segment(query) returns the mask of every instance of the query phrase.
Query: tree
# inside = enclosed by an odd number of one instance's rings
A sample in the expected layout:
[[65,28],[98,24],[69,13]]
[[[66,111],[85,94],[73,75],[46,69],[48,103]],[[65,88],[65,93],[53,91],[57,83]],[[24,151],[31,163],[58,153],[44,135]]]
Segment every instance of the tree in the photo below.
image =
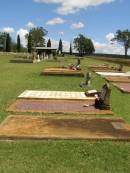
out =
[[59,48],[58,49],[59,53],[61,53],[61,55],[63,51],[63,47],[62,40],[60,38],[59,44]]
[[[29,33],[29,35],[28,33],[25,37],[28,41],[28,43],[31,42],[32,48],[35,47],[41,46],[39,47],[45,46],[45,41],[44,37],[47,33],[47,29],[46,31],[43,27],[35,27],[37,28],[32,28]],[[31,38],[31,40],[29,39]],[[30,38],[29,37],[30,35]]]
[[17,52],[21,52],[21,44],[20,35],[18,35],[17,38]]
[[9,33],[7,34],[6,43],[6,52],[10,52],[11,50],[11,38]]
[[70,55],[72,55],[73,54],[72,49],[72,44],[70,44]]
[[13,41],[11,43],[11,48],[12,52],[17,52],[17,43]]
[[74,39],[74,48],[78,51],[81,56],[85,55],[89,55],[93,53],[95,50],[93,43],[94,42],[90,41],[92,40],[86,37],[81,34],[79,34],[79,36]]
[[86,39],[86,46],[85,44],[86,48],[86,52],[89,56],[90,55],[95,52],[95,49],[93,43],[91,39]]
[[47,43],[47,47],[51,47],[51,40],[49,39]]
[[7,50],[6,49],[6,43],[7,33],[5,32],[0,32],[0,43],[3,47],[3,51]]
[[27,49],[28,47],[28,53],[31,53],[32,51],[32,37],[31,33],[29,33],[28,38]]
[[117,30],[117,31],[114,37],[111,41],[114,41],[112,42],[116,41],[122,45],[123,45],[123,46],[125,50],[125,56],[127,56],[128,49],[130,48],[130,31],[128,29],[121,31],[122,30]]

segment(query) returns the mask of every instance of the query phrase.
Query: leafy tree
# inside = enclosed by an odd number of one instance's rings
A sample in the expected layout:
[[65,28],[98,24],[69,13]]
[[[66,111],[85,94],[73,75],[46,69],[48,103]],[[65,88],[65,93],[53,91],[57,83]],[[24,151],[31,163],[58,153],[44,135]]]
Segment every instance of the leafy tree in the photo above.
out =
[[21,52],[21,44],[20,35],[18,35],[17,38],[17,52]]
[[3,51],[7,50],[6,49],[6,43],[7,33],[5,32],[0,32],[0,44],[3,45]]
[[91,39],[86,39],[86,53],[89,55],[95,52],[95,49],[93,43]]
[[51,40],[49,39],[47,43],[47,47],[51,47]]
[[28,52],[28,49],[27,48],[22,46],[21,48],[21,52]]
[[6,52],[10,52],[11,50],[11,38],[9,33],[7,34],[6,43]]
[[[11,44],[11,51],[14,52],[18,52],[17,47],[17,43],[14,41],[12,41]],[[21,45],[20,52],[27,52],[27,48],[23,47],[21,43]]]
[[13,41],[11,43],[11,48],[12,52],[17,52],[17,43]]
[[[44,37],[47,33],[47,31],[42,27],[35,27],[37,28],[32,28],[29,33],[30,34],[28,34],[24,37],[28,40],[28,44],[30,41],[33,49],[33,47],[41,46],[39,47],[44,46],[45,46],[45,41]],[[31,41],[30,39],[31,37]],[[30,52],[30,49],[29,50]]]
[[125,50],[125,56],[127,56],[128,49],[130,48],[130,31],[128,29],[121,31],[122,30],[117,30],[117,31],[114,37],[111,41],[114,41],[112,42],[116,41],[122,45],[123,45],[123,46]]
[[62,40],[60,38],[59,44],[59,48],[58,49],[59,53],[61,53],[61,55],[63,51],[63,47]]
[[73,54],[72,49],[72,44],[70,44],[70,55],[72,55]]
[[74,48],[78,51],[81,56],[85,55],[89,55],[93,53],[95,50],[93,43],[94,42],[90,41],[92,40],[86,37],[81,34],[79,34],[79,36],[74,39]]

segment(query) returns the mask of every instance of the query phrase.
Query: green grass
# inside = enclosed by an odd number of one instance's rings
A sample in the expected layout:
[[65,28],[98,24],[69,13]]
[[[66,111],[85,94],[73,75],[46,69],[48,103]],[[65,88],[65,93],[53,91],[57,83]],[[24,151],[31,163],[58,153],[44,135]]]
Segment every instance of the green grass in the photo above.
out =
[[[121,142],[102,142],[67,140],[59,140],[55,141],[50,140],[46,141],[0,141],[0,173],[87,173],[130,173],[130,144]],[[39,76],[40,73],[44,68],[63,65],[63,59],[61,62],[52,61],[33,64],[20,64],[10,63],[10,59],[12,59],[13,55],[8,56],[0,55],[0,122],[4,119],[10,114],[6,112],[6,109],[16,98],[20,93],[27,89],[48,90],[55,90],[78,91],[82,91],[79,85],[83,80],[83,78],[79,77]],[[114,112],[116,117],[123,117],[130,125],[130,95],[122,93],[114,87],[112,85],[111,107]],[[100,89],[105,81],[97,75],[93,74],[92,84],[93,88]],[[99,64],[103,62],[93,59],[87,58],[82,61],[82,67],[85,73],[87,66],[91,64]],[[64,62],[66,65],[71,63],[75,61],[74,59],[70,58],[66,58]],[[127,66],[125,70],[130,70]],[[47,116],[45,113],[43,116]]]

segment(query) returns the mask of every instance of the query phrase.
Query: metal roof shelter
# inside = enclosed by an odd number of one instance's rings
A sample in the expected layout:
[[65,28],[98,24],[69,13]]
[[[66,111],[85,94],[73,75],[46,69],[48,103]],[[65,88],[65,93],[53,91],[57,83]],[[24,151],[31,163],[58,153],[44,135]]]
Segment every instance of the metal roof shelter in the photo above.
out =
[[56,48],[48,47],[35,47],[34,49],[37,53],[39,55],[46,59],[50,58],[54,58],[52,57],[56,54],[57,50]]
[[35,50],[56,50],[54,51],[58,50],[56,48],[48,47],[35,47]]

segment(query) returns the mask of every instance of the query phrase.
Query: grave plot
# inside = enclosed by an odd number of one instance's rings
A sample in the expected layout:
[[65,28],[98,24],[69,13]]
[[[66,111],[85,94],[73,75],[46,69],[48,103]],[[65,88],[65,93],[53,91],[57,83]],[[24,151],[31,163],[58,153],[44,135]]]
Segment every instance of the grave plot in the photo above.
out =
[[89,66],[88,67],[88,68],[93,70],[96,69],[110,69],[108,65],[91,65]]
[[98,69],[93,69],[94,72],[110,72],[117,73],[118,71],[117,70],[108,68],[109,69],[100,69],[96,68]]
[[12,63],[33,63],[35,62],[31,59],[20,58],[16,58],[9,61]]
[[95,72],[116,72],[118,71],[114,69],[107,66],[90,66],[89,69]]
[[76,101],[68,100],[52,100],[54,99],[49,100],[43,99],[45,100],[35,99],[18,99],[17,101],[10,106],[7,110],[7,111],[14,112],[33,112],[50,113],[70,113],[81,114],[85,114],[90,115],[88,114],[94,115],[99,114],[104,115],[111,115],[114,113],[110,110],[100,110],[95,108],[94,105],[94,101],[92,100],[86,100],[84,101],[80,100]]
[[32,99],[53,99],[68,100],[95,100],[95,97],[87,97],[85,94],[85,92],[75,92],[59,91],[39,91],[31,90],[27,90],[25,91],[17,97],[19,98]]
[[114,72],[116,73],[110,72],[97,72],[95,73],[104,77],[105,76],[109,76],[122,77],[130,77],[130,74],[128,73],[118,73]]
[[102,65],[98,66],[94,65],[96,66],[89,66],[89,69],[95,72],[97,71],[100,72],[115,72],[116,70],[115,69],[105,65],[100,66]]
[[126,93],[130,93],[130,83],[113,83],[113,85],[123,92]]
[[98,66],[90,66],[89,68],[95,72],[122,72],[123,70],[123,66],[121,65],[123,64],[119,65],[119,67],[111,67],[107,65],[103,65],[101,66],[102,65]]
[[118,83],[116,82],[121,83],[130,83],[130,78],[128,77],[116,77],[113,76],[109,77],[104,77],[107,81],[112,82]]
[[80,76],[80,77],[84,76],[84,73],[80,70],[75,70],[67,68],[47,68],[49,69],[45,69],[41,74],[42,75],[56,75],[71,76]]
[[130,126],[123,121],[125,120],[119,119],[92,118],[90,119],[63,119],[49,118],[45,118],[38,116],[25,116],[20,115],[16,116],[10,116],[5,120],[3,122],[0,126],[0,139],[14,139],[12,140],[20,139],[41,139],[39,140],[46,139],[75,139],[94,140],[103,140],[124,141],[130,141]]

